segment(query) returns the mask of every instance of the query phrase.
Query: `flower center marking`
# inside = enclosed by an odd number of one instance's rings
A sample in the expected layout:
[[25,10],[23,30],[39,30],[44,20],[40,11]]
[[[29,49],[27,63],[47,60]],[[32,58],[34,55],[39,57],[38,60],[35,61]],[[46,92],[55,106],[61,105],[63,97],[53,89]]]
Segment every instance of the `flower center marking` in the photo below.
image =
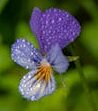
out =
[[50,79],[52,72],[52,68],[50,64],[48,63],[46,59],[43,59],[41,62],[40,66],[38,68],[38,72],[37,70],[36,77],[38,81],[39,79],[39,81],[43,79],[43,81],[44,79],[47,84]]

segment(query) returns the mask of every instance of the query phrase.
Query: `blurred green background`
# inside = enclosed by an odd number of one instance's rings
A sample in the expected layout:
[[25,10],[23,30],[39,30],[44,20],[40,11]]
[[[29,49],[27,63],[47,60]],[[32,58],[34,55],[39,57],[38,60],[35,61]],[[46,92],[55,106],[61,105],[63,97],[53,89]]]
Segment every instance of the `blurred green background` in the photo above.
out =
[[[35,102],[28,101],[23,98],[22,97],[18,91],[19,80],[21,79],[23,75],[27,73],[28,71],[14,63],[11,59],[11,51],[10,53],[11,46],[15,41],[18,38],[25,38],[31,42],[37,47],[38,45],[36,38],[34,36],[31,31],[30,27],[29,22],[33,7],[38,7],[42,9],[43,10],[45,10],[51,7],[54,7],[66,10],[70,12],[72,14],[79,20],[82,27],[81,33],[77,40],[75,41],[73,49],[74,48],[76,55],[80,56],[80,59],[82,66],[84,74],[89,85],[91,95],[94,102],[94,104],[97,108],[97,110],[96,111],[98,110],[98,0],[0,0],[0,111],[61,111],[93,111],[91,105],[83,88],[80,76],[79,75],[78,71],[74,63],[75,62],[70,63],[70,67],[69,67],[68,71],[61,76],[57,74],[54,75],[56,79],[57,83],[57,88],[55,92],[53,94],[43,98]],[[70,52],[70,48],[69,46],[63,50],[65,54],[67,49],[69,54]]]

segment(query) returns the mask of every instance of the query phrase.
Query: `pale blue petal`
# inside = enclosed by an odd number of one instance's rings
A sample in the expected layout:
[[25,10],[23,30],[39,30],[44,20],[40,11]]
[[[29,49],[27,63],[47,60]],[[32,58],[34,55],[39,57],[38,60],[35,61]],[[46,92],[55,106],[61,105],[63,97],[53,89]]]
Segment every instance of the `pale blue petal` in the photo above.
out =
[[47,86],[45,90],[45,95],[51,94],[55,89],[56,85],[55,87],[56,84],[53,76],[51,76],[51,78],[48,82]]
[[24,76],[20,82],[19,89],[20,93],[24,96],[23,97],[29,100],[34,101],[39,99],[42,98],[42,97],[52,93],[55,89],[55,81],[52,75],[51,78],[48,82],[48,84],[43,78],[42,80],[38,80],[36,79],[36,75],[34,75],[38,72],[36,70],[32,70],[32,71],[28,73],[28,74]]
[[31,68],[35,68],[36,65],[41,61],[42,57],[40,53],[38,51],[32,44],[27,41],[23,39],[19,39],[12,45],[11,52],[12,54],[11,55],[13,60],[18,64],[26,68],[33,69]]
[[48,54],[47,53],[47,58],[48,62],[52,65],[57,72],[62,73],[66,71],[69,65],[68,58],[67,60],[66,56],[64,56],[61,49],[58,44],[56,44],[52,46]]

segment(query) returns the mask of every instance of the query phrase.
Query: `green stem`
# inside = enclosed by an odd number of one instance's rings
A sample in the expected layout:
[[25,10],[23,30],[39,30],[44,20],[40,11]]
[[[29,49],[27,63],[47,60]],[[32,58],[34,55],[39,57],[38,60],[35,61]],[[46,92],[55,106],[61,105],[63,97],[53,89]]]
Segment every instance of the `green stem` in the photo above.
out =
[[[79,73],[80,78],[82,83],[82,85],[86,94],[88,102],[90,105],[92,109],[92,111],[97,111],[97,109],[94,101],[93,98],[89,85],[83,72],[83,70],[80,63],[79,58],[76,62],[75,60],[76,67]],[[75,56],[75,50],[74,52],[72,46],[71,48],[72,52]]]
[[88,99],[88,103],[91,105],[92,109],[92,111],[97,111],[93,98],[91,92],[87,81],[83,72],[82,67],[81,69],[81,65],[78,59],[75,63],[79,73],[82,84]]

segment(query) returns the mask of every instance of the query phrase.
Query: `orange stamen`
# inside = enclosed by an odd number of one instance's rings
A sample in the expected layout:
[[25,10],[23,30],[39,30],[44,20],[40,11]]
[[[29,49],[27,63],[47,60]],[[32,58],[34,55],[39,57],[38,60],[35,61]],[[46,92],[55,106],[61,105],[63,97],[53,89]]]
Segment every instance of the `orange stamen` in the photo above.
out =
[[39,81],[43,79],[44,80],[47,82],[49,81],[52,73],[52,67],[50,66],[51,65],[44,62],[42,62],[38,69],[38,71],[35,76],[36,76],[37,80],[39,80]]

